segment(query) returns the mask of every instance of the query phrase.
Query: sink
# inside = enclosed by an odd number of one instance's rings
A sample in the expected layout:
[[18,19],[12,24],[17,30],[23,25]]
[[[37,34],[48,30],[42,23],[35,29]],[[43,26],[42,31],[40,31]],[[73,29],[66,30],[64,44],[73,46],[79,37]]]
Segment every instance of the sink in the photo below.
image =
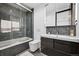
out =
[[70,39],[75,40],[79,40],[79,38],[75,36],[69,36],[61,35],[49,34],[44,34],[46,35],[42,35],[42,36],[50,38],[60,39],[65,40],[72,40]]

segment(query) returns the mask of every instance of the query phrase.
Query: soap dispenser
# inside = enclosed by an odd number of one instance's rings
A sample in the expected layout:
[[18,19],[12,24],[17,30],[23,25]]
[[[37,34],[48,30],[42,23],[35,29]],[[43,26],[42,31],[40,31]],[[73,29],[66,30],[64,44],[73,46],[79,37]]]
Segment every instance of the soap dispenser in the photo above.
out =
[[74,30],[72,28],[70,31],[70,36],[74,36]]
[[49,31],[48,34],[51,34]]

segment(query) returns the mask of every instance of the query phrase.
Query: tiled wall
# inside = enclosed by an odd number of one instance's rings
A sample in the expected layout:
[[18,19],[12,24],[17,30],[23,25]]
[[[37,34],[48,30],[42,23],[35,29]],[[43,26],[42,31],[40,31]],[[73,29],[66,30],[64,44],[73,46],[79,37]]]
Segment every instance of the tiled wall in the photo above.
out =
[[[30,13],[29,17],[27,17],[27,15],[26,15],[27,13],[19,9],[18,9],[9,5],[4,3],[0,3],[0,41],[10,40],[10,39],[19,38],[19,37],[24,37],[27,36],[27,34],[26,34],[28,31],[27,30],[28,28],[30,28],[30,30],[32,30],[32,24],[30,24],[32,21],[31,20],[32,20],[32,16],[31,16],[32,13]],[[12,31],[12,29],[11,29],[11,32],[5,32],[4,34],[1,30],[1,21],[3,19],[3,20],[11,21],[12,23],[13,21],[17,22],[17,21],[19,22],[19,26],[21,27],[19,28],[20,30],[19,31]],[[29,35],[33,35],[31,33],[30,34],[28,34],[28,37],[33,37]],[[13,28],[12,26],[10,27]],[[28,21],[28,20],[30,20]],[[29,22],[31,22],[29,23]],[[29,25],[30,24],[30,26]],[[29,14],[29,13],[28,13]],[[27,17],[27,18],[26,17]],[[29,24],[28,24],[29,23]],[[12,24],[11,24],[12,25]],[[32,32],[32,31],[31,31]]]
[[33,38],[33,19],[32,18],[33,14],[31,12],[27,12],[26,15],[26,36],[29,37]]
[[75,26],[48,26],[50,27],[46,27],[46,33],[49,33],[50,31],[50,34],[57,34],[58,33],[60,35],[70,35],[70,30],[73,29],[74,31],[74,37],[76,34],[76,30]]

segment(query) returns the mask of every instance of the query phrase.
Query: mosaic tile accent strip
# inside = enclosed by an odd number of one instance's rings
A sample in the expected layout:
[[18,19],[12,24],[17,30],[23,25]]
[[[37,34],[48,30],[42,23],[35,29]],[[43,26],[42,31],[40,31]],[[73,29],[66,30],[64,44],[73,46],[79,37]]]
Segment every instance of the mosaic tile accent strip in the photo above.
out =
[[72,25],[73,26],[68,25],[70,26],[52,26],[46,27],[46,33],[49,33],[50,31],[50,34],[54,34],[65,35],[70,35],[70,30],[73,29],[74,31],[74,37],[76,34],[76,26]]

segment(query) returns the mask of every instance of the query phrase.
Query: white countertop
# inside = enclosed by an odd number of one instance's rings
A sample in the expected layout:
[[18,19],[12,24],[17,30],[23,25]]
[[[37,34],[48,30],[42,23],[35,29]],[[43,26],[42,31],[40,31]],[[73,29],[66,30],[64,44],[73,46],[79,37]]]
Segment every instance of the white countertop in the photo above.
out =
[[67,41],[75,42],[79,43],[79,38],[75,36],[70,36],[60,35],[48,34],[42,34],[41,37],[45,37],[55,39]]
[[23,43],[28,42],[32,40],[32,38],[24,37],[20,38],[14,39],[3,41],[0,42],[0,50],[1,50],[12,47],[13,46],[15,46]]

